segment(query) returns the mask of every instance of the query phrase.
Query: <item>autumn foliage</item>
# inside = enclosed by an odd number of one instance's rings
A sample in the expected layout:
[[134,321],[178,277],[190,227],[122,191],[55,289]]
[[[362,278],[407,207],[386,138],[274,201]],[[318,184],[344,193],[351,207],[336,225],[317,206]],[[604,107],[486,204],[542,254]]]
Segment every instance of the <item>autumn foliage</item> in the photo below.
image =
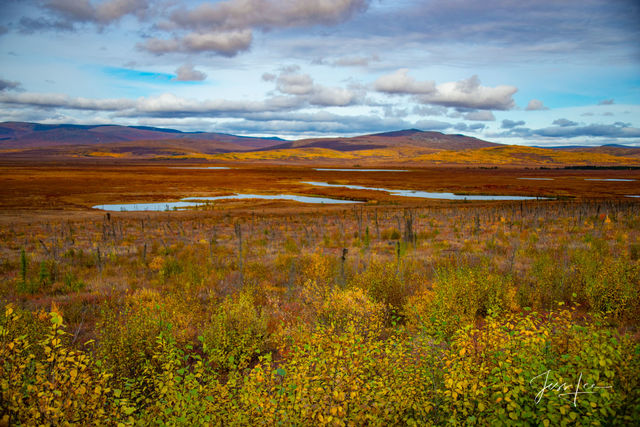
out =
[[640,319],[639,215],[635,202],[529,202],[477,206],[472,204],[408,209],[388,205],[276,214],[257,212],[232,217],[221,211],[144,214],[113,214],[98,221],[88,220],[8,224],[0,230],[3,258],[0,264],[0,410],[2,422],[14,425],[98,424],[102,425],[442,425],[446,424],[629,425],[640,419],[640,352],[637,326]]

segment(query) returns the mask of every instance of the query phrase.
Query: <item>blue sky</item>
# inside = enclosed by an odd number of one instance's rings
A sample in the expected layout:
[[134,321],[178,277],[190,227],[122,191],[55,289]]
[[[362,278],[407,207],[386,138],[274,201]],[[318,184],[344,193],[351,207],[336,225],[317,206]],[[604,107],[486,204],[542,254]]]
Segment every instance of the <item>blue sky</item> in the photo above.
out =
[[291,139],[308,137],[352,135],[410,128],[465,134],[496,142],[539,146],[620,144],[640,146],[640,1],[634,0],[483,0],[319,0],[315,1],[273,0],[183,1],[167,0],[0,0],[0,121],[142,125],[252,135],[273,135]]

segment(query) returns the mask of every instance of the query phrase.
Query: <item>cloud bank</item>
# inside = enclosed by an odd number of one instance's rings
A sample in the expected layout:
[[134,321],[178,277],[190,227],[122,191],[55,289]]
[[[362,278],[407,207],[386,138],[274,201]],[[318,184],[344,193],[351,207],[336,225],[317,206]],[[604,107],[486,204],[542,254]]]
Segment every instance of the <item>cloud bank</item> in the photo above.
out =
[[413,95],[417,101],[423,104],[428,104],[467,109],[492,110],[508,110],[515,107],[515,103],[512,97],[517,91],[517,87],[505,85],[490,87],[482,86],[477,74],[467,79],[455,82],[448,82],[436,85],[434,81],[418,81],[408,75],[408,69],[399,69],[393,73],[379,77],[373,84],[374,89],[387,94],[408,95]]

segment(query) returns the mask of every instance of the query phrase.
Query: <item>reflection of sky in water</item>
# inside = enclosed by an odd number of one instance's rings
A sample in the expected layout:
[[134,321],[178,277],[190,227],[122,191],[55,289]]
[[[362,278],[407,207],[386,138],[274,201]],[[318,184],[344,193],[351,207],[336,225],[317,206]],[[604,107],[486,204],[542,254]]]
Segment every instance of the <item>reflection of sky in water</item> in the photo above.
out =
[[369,172],[408,172],[408,170],[383,169],[362,169],[346,168],[342,169],[332,168],[315,168],[316,171],[342,171],[349,172],[347,171]]
[[516,179],[523,180],[529,180],[544,181],[548,181],[555,180],[552,178],[545,178],[527,177],[520,177]]
[[585,178],[586,181],[611,181],[626,182],[630,182],[637,181],[634,179],[629,179],[611,178],[607,178],[609,179],[603,178]]
[[231,169],[228,167],[215,167],[211,166],[213,167],[169,167],[172,169],[201,169],[220,170],[224,170]]
[[253,199],[276,200],[286,200],[295,201],[303,203],[324,204],[362,203],[357,201],[335,199],[320,197],[303,196],[293,195],[269,195],[247,194],[237,194],[235,195],[208,197],[188,197],[176,202],[137,203],[127,204],[106,204],[93,206],[94,209],[99,209],[109,211],[165,211],[176,210],[205,205],[210,201],[233,199],[238,200]]
[[347,188],[357,190],[364,190],[383,191],[395,196],[437,199],[460,200],[525,200],[548,199],[543,197],[519,196],[493,195],[462,195],[444,192],[431,192],[408,190],[396,190],[381,188],[342,184],[331,184],[324,182],[302,182],[305,184],[324,187],[336,187]]

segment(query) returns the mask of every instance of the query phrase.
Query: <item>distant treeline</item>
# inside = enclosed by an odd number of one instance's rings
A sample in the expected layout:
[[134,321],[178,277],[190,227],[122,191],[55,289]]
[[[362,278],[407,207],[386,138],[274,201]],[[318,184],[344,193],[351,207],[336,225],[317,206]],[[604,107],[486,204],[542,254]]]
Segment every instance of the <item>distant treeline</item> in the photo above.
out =
[[579,170],[635,170],[640,169],[640,166],[603,166],[581,165],[575,166],[566,166],[562,168],[558,168],[540,167],[540,169],[558,169]]

